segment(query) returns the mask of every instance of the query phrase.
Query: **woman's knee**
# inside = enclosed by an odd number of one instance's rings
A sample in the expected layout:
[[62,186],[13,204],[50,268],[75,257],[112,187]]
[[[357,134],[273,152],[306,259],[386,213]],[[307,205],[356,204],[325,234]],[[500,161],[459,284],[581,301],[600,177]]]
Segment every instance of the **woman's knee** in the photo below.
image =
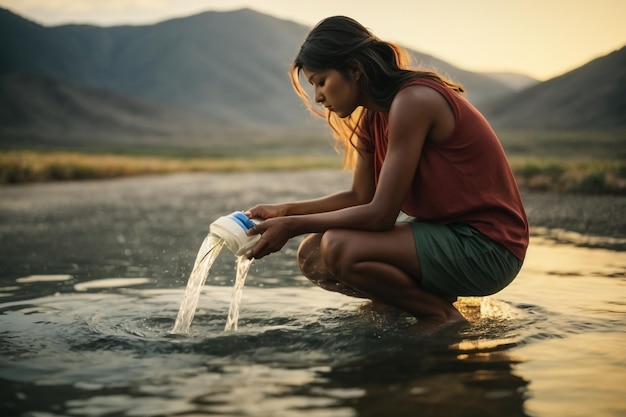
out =
[[320,246],[321,234],[311,234],[304,239],[299,246],[297,252],[297,259],[298,265],[303,274],[308,277],[315,274],[319,269],[319,263],[322,262],[320,251]]
[[342,276],[342,272],[346,267],[347,259],[346,240],[345,233],[340,230],[328,230],[321,238],[319,246],[321,257],[328,270],[334,275],[338,277]]

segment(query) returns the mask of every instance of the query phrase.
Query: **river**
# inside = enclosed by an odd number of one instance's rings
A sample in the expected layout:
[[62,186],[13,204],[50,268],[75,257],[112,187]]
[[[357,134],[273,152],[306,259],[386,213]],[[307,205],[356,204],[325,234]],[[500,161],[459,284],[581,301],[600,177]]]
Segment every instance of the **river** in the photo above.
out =
[[252,264],[243,292],[238,331],[223,331],[235,278],[235,257],[224,250],[211,269],[189,335],[170,335],[196,255],[211,222],[219,216],[260,203],[315,197],[350,185],[349,175],[333,169],[295,172],[195,174],[0,187],[0,414],[4,416],[333,416],[612,416],[626,415],[623,391],[626,381],[626,197],[523,193],[533,234],[527,260],[518,278],[505,290],[488,298],[463,298],[458,303],[472,325],[427,336],[411,333],[409,317],[371,312],[363,302],[314,288],[299,272],[294,258],[299,238],[291,240],[282,251]]

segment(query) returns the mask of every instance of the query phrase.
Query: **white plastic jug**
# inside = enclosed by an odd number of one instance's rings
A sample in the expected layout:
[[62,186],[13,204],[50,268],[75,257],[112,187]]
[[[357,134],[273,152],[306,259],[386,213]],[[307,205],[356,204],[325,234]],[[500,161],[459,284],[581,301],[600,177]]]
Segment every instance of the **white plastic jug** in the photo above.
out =
[[237,211],[226,216],[218,217],[210,226],[210,233],[224,240],[226,246],[231,252],[237,256],[243,255],[255,245],[260,238],[260,235],[249,236],[246,234],[249,229],[262,221],[259,219],[249,219],[243,212]]

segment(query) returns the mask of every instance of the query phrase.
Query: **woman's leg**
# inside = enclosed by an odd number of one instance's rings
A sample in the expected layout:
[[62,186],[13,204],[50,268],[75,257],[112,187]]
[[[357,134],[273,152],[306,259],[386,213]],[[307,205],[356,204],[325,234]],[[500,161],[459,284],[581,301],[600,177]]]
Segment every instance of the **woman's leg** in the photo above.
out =
[[459,311],[453,306],[452,302],[425,290],[421,285],[421,270],[412,229],[409,224],[397,224],[391,232],[372,232],[338,229],[326,231],[319,241],[319,251],[324,267],[321,277],[332,278],[373,300],[387,304],[409,313],[419,319],[419,327],[425,331],[431,331],[446,323],[466,321]]
[[341,282],[329,272],[325,265],[320,252],[320,241],[323,234],[311,234],[303,240],[298,249],[297,258],[300,269],[306,278],[315,284],[324,289],[329,291],[338,292],[349,296],[361,298],[369,298],[365,294],[361,293],[353,288],[349,287]]

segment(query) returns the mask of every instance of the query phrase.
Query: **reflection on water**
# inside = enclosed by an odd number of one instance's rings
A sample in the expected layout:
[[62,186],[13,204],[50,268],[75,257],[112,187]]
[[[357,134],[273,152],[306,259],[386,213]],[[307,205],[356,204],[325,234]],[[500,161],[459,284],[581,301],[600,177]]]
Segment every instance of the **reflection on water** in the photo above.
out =
[[[407,316],[383,315],[362,308],[364,302],[314,288],[308,285],[262,288],[253,270],[243,294],[238,332],[223,332],[233,287],[204,285],[194,324],[187,336],[169,335],[184,289],[159,289],[147,278],[102,279],[73,284],[76,290],[13,301],[5,298],[0,306],[2,403],[15,412],[37,411],[55,412],[61,415],[158,415],[182,413],[230,415],[345,416],[414,415],[417,409],[424,415],[467,416],[588,415],[619,416],[626,408],[623,399],[626,297],[624,276],[626,257],[621,253],[536,242],[522,275],[512,286],[492,298],[462,298],[457,305],[470,320],[470,328],[445,330],[437,336],[424,337],[408,331],[413,319]],[[18,292],[45,293],[50,282],[44,278],[37,280],[14,280]],[[47,402],[35,401],[45,390]]]
[[71,279],[73,277],[70,275],[30,275],[32,276],[22,277],[15,280],[19,283],[40,282],[64,281]]
[[111,278],[107,279],[102,279],[78,283],[74,285],[74,289],[79,292],[86,291],[92,289],[96,289],[100,288],[107,289],[121,287],[129,287],[150,282],[150,279],[146,278]]
[[[123,411],[131,415],[150,415],[163,406],[172,413],[191,412],[242,415],[311,415],[386,415],[392,411],[398,415],[412,415],[417,408],[457,415],[470,407],[483,415],[499,415],[506,410],[521,416],[526,379],[513,373],[514,362],[506,351],[512,343],[482,333],[444,334],[437,338],[426,338],[407,333],[408,320],[363,313],[358,307],[363,303],[308,287],[264,289],[252,286],[246,288],[238,333],[222,332],[231,289],[207,286],[202,294],[203,302],[189,336],[176,338],[168,335],[182,292],[174,290],[129,289],[51,296],[3,306],[3,327],[10,323],[11,340],[4,343],[3,351],[14,358],[3,363],[0,377],[24,394],[24,402],[11,400],[15,407],[34,405],[26,401],[44,388],[53,391],[60,402],[55,405],[69,414],[99,415]],[[476,338],[492,337],[489,347]]]
[[[200,183],[187,176],[163,179],[105,182],[106,193],[75,184],[12,191],[11,199],[0,199],[1,256],[0,286],[0,416],[88,416],[225,415],[234,416],[623,416],[626,412],[623,391],[626,366],[626,252],[602,249],[596,246],[615,247],[615,243],[583,242],[546,229],[534,234],[526,263],[518,279],[501,293],[485,298],[461,298],[457,306],[470,319],[469,327],[451,327],[432,337],[411,333],[412,317],[372,312],[364,302],[314,288],[298,272],[295,262],[296,239],[280,252],[253,264],[242,292],[237,331],[224,332],[236,273],[233,254],[221,254],[211,270],[211,279],[201,288],[196,315],[187,335],[171,334],[196,252],[207,232],[206,227],[216,216],[250,205],[240,197],[228,197],[232,188],[204,177]],[[301,186],[303,178],[295,174],[287,181],[262,187],[255,183],[253,200],[265,201],[307,197]],[[336,174],[322,173],[307,194],[326,183],[335,186]],[[199,192],[209,183],[210,193]]]

